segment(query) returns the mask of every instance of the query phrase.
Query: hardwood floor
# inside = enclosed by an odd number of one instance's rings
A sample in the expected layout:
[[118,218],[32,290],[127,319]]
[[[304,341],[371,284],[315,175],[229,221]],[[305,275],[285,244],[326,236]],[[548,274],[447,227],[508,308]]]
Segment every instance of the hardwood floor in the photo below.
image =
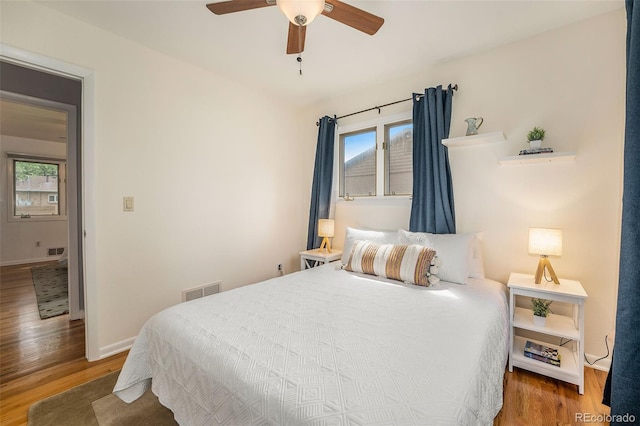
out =
[[85,358],[84,321],[69,321],[69,316],[65,315],[43,320],[39,317],[30,268],[36,264],[5,266],[0,269],[0,426],[27,425],[27,412],[30,405],[37,401],[105,375],[122,367],[126,353],[95,362],[89,363]]
[[[121,368],[126,357],[126,352],[98,361],[89,363],[84,357],[84,323],[80,321],[69,322],[67,315],[40,321],[31,278],[30,265],[2,266],[0,276],[0,426],[26,425],[28,408],[37,401],[100,377]],[[601,404],[602,393],[607,373],[585,367],[585,395],[579,395],[576,386],[517,369],[512,373],[506,372],[504,380],[504,405],[494,422],[494,426],[549,426],[579,425],[576,413],[587,413],[594,416],[610,413],[609,408]],[[596,425],[609,423],[590,423]]]
[[[610,408],[601,403],[605,381],[607,376],[606,372],[585,367],[585,391],[583,395],[579,395],[577,386],[553,379],[517,368],[511,373],[505,371],[504,386],[504,398],[502,410],[494,420],[494,426],[514,426],[518,425],[535,426],[554,426],[577,425],[587,423],[579,420],[581,414],[583,420],[587,415],[592,417],[610,414]],[[589,423],[593,425],[606,425],[610,423],[602,421]]]

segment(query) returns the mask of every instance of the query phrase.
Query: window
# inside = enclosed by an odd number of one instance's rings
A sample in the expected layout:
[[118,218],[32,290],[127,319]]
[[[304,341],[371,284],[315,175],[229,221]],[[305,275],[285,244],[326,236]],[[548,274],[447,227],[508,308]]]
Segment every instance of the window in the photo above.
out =
[[406,122],[396,123],[385,125],[385,139],[386,143],[384,152],[385,156],[385,195],[411,195],[413,183],[412,173],[413,167],[412,153],[413,145],[412,121],[404,121]]
[[376,129],[374,128],[340,135],[341,157],[341,190],[340,195],[359,196],[369,196],[376,195]]
[[65,195],[64,185],[65,181],[66,164],[63,160],[47,158],[25,157],[9,154],[9,172],[12,195],[12,199],[10,217],[14,219],[26,219],[35,218],[46,219],[50,218],[55,219],[65,218],[66,214]]
[[368,125],[352,126],[338,130],[339,152],[339,171],[340,197],[375,197],[405,195],[412,195],[412,154],[413,142],[412,123],[411,119],[407,119],[406,115],[382,119]]

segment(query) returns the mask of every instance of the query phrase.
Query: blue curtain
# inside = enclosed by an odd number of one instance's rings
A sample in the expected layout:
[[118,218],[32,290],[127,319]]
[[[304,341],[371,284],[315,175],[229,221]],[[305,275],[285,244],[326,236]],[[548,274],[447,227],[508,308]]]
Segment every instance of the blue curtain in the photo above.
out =
[[[627,18],[627,61],[626,106],[622,228],[615,341],[614,355],[610,372],[610,402],[612,418],[611,424],[628,424],[629,416],[634,415],[636,424],[640,423],[640,272],[637,265],[640,258],[640,2],[636,2],[635,6],[639,9],[634,15],[634,0],[626,0]],[[627,415],[626,423],[624,417],[616,417]]]
[[321,239],[317,235],[317,227],[318,219],[324,219],[329,218],[331,203],[331,196],[333,173],[334,145],[335,129],[336,119],[325,116],[319,120],[319,127],[314,170],[308,229],[307,250],[320,247]]
[[448,90],[443,91],[441,86],[426,89],[424,95],[413,95],[413,193],[410,220],[410,230],[414,232],[447,233],[456,233],[452,181],[447,148],[441,144],[442,139],[447,138],[449,134],[451,118],[453,90],[449,84]]

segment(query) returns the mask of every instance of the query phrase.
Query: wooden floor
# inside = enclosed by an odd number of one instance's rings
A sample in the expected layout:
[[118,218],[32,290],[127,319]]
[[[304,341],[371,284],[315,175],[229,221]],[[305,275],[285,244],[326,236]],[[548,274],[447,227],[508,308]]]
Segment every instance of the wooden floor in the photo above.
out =
[[0,268],[0,426],[23,425],[27,424],[27,412],[30,405],[37,401],[120,369],[127,354],[118,355],[101,361],[90,363],[85,359],[84,321],[69,321],[69,315],[64,315],[43,320],[39,317],[30,268],[37,264],[8,266]]
[[[30,270],[31,265],[3,266],[0,273],[0,426],[26,425],[28,409],[34,402],[87,382],[121,368],[126,357],[126,353],[90,363],[84,357],[84,325],[82,321],[69,322],[68,315],[43,320],[39,318]],[[602,392],[607,373],[585,367],[585,395],[579,395],[576,386],[517,369],[512,373],[506,372],[504,380],[504,405],[494,422],[494,426],[526,426],[575,425],[584,423],[576,420],[576,414],[585,413],[594,416],[609,413],[609,408],[601,404]],[[594,425],[607,423],[589,423]]]

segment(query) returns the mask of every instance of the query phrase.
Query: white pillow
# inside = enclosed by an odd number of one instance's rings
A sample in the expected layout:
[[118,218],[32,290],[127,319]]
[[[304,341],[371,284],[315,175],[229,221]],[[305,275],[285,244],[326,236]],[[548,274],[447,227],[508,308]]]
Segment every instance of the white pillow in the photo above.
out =
[[438,258],[441,262],[438,275],[441,280],[454,283],[465,284],[469,275],[470,265],[470,258],[473,254],[472,245],[472,240],[476,238],[474,234],[437,234],[412,232],[401,229],[398,232],[400,236],[400,244],[416,244],[431,247],[436,251]]
[[473,238],[471,242],[471,246],[469,264],[469,278],[485,279],[485,273],[483,259],[482,233],[476,233]]
[[390,231],[368,230],[347,227],[345,237],[343,248],[343,253],[341,259],[342,264],[345,265],[348,263],[353,244],[357,240],[362,240],[369,241],[380,244],[397,244],[399,241],[399,235],[397,231]]

